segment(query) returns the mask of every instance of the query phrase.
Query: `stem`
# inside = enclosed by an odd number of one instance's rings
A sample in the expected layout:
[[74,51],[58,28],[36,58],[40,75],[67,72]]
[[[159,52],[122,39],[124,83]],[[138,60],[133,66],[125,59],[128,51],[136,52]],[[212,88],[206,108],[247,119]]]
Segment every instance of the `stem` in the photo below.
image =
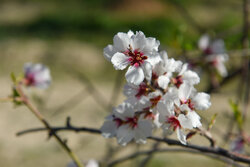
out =
[[[189,149],[187,148],[198,151],[201,153],[205,153],[203,154],[206,155],[206,153],[212,154],[216,156],[220,156],[226,158],[236,161],[241,162],[248,164],[250,164],[250,157],[240,154],[229,151],[220,147],[209,147],[196,145],[190,144],[184,145],[179,142],[179,141],[172,139],[166,138],[162,138],[151,136],[153,137],[148,137],[148,139],[159,142],[164,143],[170,145],[183,147]],[[77,127],[70,125],[71,126],[56,127],[52,127],[52,131],[56,132],[61,131],[65,131],[82,132],[86,132],[94,134],[101,134],[101,132],[99,129],[82,127]],[[35,129],[30,129],[22,131],[17,133],[18,136],[30,133],[49,130],[45,128],[33,128]]]
[[81,163],[79,159],[76,155],[68,146],[53,130],[49,124],[45,119],[42,114],[38,111],[38,109],[33,106],[30,101],[25,95],[21,88],[22,84],[20,83],[16,86],[16,90],[19,94],[21,98],[23,103],[44,125],[45,127],[49,132],[49,135],[54,137],[56,140],[68,154],[72,159],[78,167],[84,167],[82,163]]
[[15,100],[12,98],[9,97],[5,98],[0,98],[0,102],[13,102]]

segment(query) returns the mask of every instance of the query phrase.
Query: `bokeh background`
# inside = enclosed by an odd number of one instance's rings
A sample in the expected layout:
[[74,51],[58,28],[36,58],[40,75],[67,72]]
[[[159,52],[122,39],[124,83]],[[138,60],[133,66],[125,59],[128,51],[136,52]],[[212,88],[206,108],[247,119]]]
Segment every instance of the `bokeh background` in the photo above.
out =
[[[73,125],[99,128],[102,124],[106,115],[111,111],[111,107],[119,104],[124,98],[122,94],[121,84],[124,84],[124,72],[115,71],[110,63],[104,59],[102,51],[105,46],[112,43],[113,36],[118,32],[136,31],[141,30],[148,36],[156,37],[161,43],[161,49],[167,49],[169,56],[179,59],[183,52],[189,52],[198,51],[197,42],[200,36],[205,32],[217,37],[224,39],[227,50],[238,50],[242,48],[243,4],[242,0],[139,0],[30,0],[0,0],[0,97],[5,97],[11,94],[11,80],[9,76],[11,72],[18,74],[22,73],[23,64],[27,62],[40,62],[46,64],[51,70],[53,82],[50,88],[45,91],[31,89],[27,90],[33,101],[52,125],[64,125],[67,116],[71,117]],[[15,135],[18,131],[33,127],[40,127],[40,122],[24,107],[16,107],[12,104],[0,103],[0,167],[66,167],[70,160],[68,156],[53,139],[48,140],[46,132],[35,133],[19,137]],[[211,95],[212,107],[207,111],[200,114],[209,121],[214,113],[218,113],[217,121],[212,131],[219,145],[229,149],[229,144],[222,139],[231,120],[231,110],[228,101],[236,97],[239,84],[239,77],[236,78]],[[115,139],[105,139],[101,136],[84,133],[75,134],[63,131],[60,135],[68,139],[68,143],[82,160],[86,161],[93,158],[100,161],[108,160],[107,153],[112,142],[113,147],[117,145]],[[225,164],[205,156],[182,153],[165,153],[155,155],[148,165],[160,167],[169,166],[205,166],[225,166]],[[115,157],[120,157],[132,151],[142,150],[151,146],[150,140],[146,146],[129,145],[125,148],[118,147]],[[240,54],[231,54],[226,66],[230,72],[241,65]],[[202,75],[202,83],[198,86],[199,90],[205,90],[209,79],[206,75]],[[206,140],[196,136],[189,142],[204,145],[209,144]],[[142,157],[122,164],[119,166],[137,166]],[[244,126],[249,127],[249,122]],[[205,127],[207,122],[203,122]]]

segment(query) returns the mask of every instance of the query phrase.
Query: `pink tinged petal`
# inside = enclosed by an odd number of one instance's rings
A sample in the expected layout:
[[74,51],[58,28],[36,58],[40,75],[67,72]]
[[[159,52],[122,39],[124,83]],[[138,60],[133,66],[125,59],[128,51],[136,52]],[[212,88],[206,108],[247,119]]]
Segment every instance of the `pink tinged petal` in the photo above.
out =
[[127,71],[125,75],[126,79],[128,82],[129,83],[135,84],[136,85],[140,85],[143,80],[144,80],[144,76],[143,69],[140,67],[130,66]]
[[152,68],[151,64],[145,61],[143,65],[142,66],[143,72],[144,70],[144,75],[147,81],[150,81],[152,77]]
[[187,144],[186,141],[186,135],[182,132],[183,131],[179,128],[178,127],[176,133],[177,131],[177,137],[180,142],[185,145]]
[[133,128],[132,130],[129,125],[124,125],[122,126],[119,128],[118,127],[117,134],[117,140],[119,144],[124,146],[131,141],[134,137],[135,136]]
[[108,45],[108,46],[104,48],[103,53],[105,58],[109,61],[111,61],[112,56],[117,52],[115,48],[114,49],[113,45]]
[[50,70],[45,66],[41,64],[37,64],[27,63],[24,66],[24,70],[26,82],[27,87],[28,86],[35,86],[39,88],[44,89],[48,87],[50,85],[51,81]]
[[158,83],[159,87],[163,88],[161,89],[166,89],[167,88],[170,81],[170,80],[167,76],[163,75],[158,78]]
[[126,68],[129,64],[129,60],[128,62],[129,57],[122,53],[116,52],[118,53],[115,53],[113,57],[112,56],[111,61],[114,66],[116,70],[122,70]]
[[179,88],[178,95],[180,100],[182,101],[186,101],[189,97],[192,91],[192,86],[188,85],[190,84],[183,83]]
[[197,84],[200,82],[200,78],[199,78],[198,74],[190,70],[189,70],[185,72],[184,72],[183,76],[183,80],[187,82],[192,85]]
[[131,43],[131,33],[127,34],[128,33],[123,33],[119,32],[119,34],[118,32],[116,36],[115,34],[113,41],[114,45],[113,45],[118,51],[122,52],[126,51],[129,47],[129,46]]
[[182,127],[188,129],[193,129],[192,120],[188,119],[190,118],[186,116],[187,115],[181,114],[178,116],[178,119]]
[[206,34],[204,35],[199,39],[198,46],[201,50],[205,50],[209,47],[210,39],[208,35]]
[[194,97],[193,99],[192,97],[192,101],[194,104],[195,109],[200,110],[207,110],[211,105],[210,99],[210,95],[207,94],[202,92],[203,93],[197,93]]
[[102,134],[102,136],[104,136],[106,138],[114,137],[116,135],[117,127],[115,121],[111,120],[113,121],[105,121],[100,130],[101,130]]

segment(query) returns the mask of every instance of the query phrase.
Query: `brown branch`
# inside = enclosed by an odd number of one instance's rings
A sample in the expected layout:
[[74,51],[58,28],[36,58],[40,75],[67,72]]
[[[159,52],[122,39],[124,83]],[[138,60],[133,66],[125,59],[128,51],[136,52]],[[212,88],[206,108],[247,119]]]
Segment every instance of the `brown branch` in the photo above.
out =
[[36,117],[44,126],[46,128],[43,128],[49,132],[49,137],[54,137],[56,140],[61,146],[68,154],[76,164],[79,167],[84,167],[84,166],[80,161],[78,157],[76,155],[70,148],[63,139],[54,132],[53,129],[47,121],[35,106],[33,106],[33,105],[25,94],[22,89],[22,82],[15,84],[15,88],[17,92],[20,97],[21,101]]
[[[250,164],[250,157],[248,157],[244,155],[234,153],[222,148],[218,147],[212,148],[214,147],[209,147],[196,145],[190,144],[184,145],[179,142],[179,141],[167,138],[161,138],[152,136],[147,139],[153,140],[159,142],[165,143],[169,145],[181,146],[182,147],[188,148],[194,150],[204,153],[208,153],[230,159],[236,161],[245,163]],[[83,132],[87,132],[95,134],[101,134],[101,131],[98,129],[82,127],[76,127],[71,125],[69,121],[68,120],[68,125],[67,125],[64,127],[53,127],[52,130],[55,133],[59,131],[66,131]],[[30,129],[22,131],[17,133],[18,136],[23,135],[29,133],[42,131],[46,131],[48,129],[44,128],[33,128],[35,129]]]
[[[123,157],[113,161],[108,164],[108,167],[111,167],[126,161],[129,160],[133,159],[139,156],[148,155],[148,156],[153,154],[151,153],[165,153],[169,152],[174,153],[185,153],[200,154],[200,152],[196,150],[180,148],[168,148],[164,149],[157,149],[145,151],[136,152],[127,156]],[[210,154],[206,153],[205,155],[216,160],[219,160],[228,163],[230,163],[238,167],[242,167],[244,166],[237,163],[230,159],[222,157],[218,156],[220,157]]]

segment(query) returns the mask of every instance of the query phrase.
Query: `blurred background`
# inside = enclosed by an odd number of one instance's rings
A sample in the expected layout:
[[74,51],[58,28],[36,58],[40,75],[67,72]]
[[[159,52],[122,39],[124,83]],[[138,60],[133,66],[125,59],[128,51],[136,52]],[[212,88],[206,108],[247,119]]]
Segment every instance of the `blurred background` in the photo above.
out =
[[[208,33],[214,37],[224,39],[227,51],[233,51],[226,65],[230,73],[241,66],[241,52],[236,52],[242,49],[243,23],[243,0],[191,0],[187,1],[181,0],[68,0],[0,0],[0,97],[5,97],[11,94],[11,80],[9,76],[11,72],[18,74],[22,73],[24,63],[29,62],[35,63],[40,62],[48,66],[51,70],[53,81],[51,87],[45,91],[31,89],[27,90],[36,105],[52,125],[64,125],[67,116],[71,117],[73,125],[99,128],[102,124],[106,115],[111,111],[112,106],[118,105],[124,98],[122,94],[122,84],[124,84],[124,72],[115,71],[111,64],[103,58],[103,48],[113,43],[113,36],[118,32],[137,31],[142,30],[147,37],[154,37],[161,41],[161,49],[166,49],[170,57],[182,59],[184,53],[192,53],[198,51],[197,43],[202,33]],[[24,129],[41,126],[39,121],[24,107],[16,107],[12,104],[6,103],[0,103],[0,167],[66,167],[71,160],[53,139],[47,141],[47,134],[42,132],[16,137],[16,132]],[[230,124],[232,112],[228,100],[236,98],[239,85],[240,74],[211,95],[212,107],[208,110],[200,114],[204,117],[203,124],[207,126],[206,120],[210,120],[214,113],[218,113],[217,121],[212,131],[218,144],[226,148],[230,148],[230,141],[225,139],[227,128]],[[70,146],[83,161],[94,159],[101,161],[108,160],[107,154],[110,150],[110,145],[117,146],[115,139],[105,139],[101,136],[84,133],[78,133],[63,132],[59,134],[67,139]],[[224,163],[203,156],[183,153],[165,153],[155,155],[148,165],[160,167],[167,166],[200,166],[206,164],[206,166],[225,166]],[[145,146],[130,145],[125,148],[118,147],[115,157],[120,157],[132,151],[150,148],[153,143],[149,141]],[[204,74],[198,89],[202,91],[207,90],[210,77]],[[203,145],[210,144],[205,140],[196,135],[190,142]],[[123,163],[119,166],[137,166],[141,158]],[[250,127],[249,122],[244,127]],[[232,129],[238,129],[235,125]]]

